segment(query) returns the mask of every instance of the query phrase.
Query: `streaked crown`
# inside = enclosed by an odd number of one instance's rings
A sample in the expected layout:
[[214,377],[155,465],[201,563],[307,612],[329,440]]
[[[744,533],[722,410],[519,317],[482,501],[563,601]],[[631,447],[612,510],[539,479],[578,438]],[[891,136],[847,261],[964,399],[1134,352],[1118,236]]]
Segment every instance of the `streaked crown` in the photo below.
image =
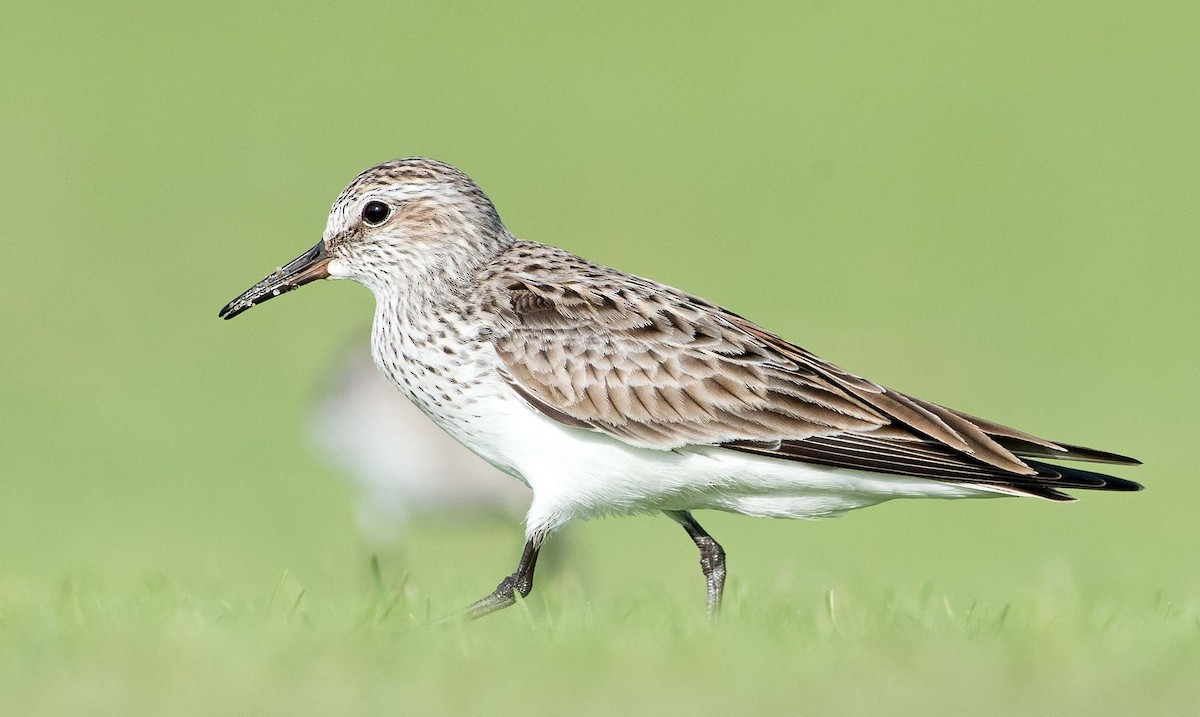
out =
[[465,173],[443,162],[427,158],[413,157],[393,160],[371,167],[357,176],[338,197],[330,212],[323,240],[333,258],[329,269],[333,276],[357,279],[375,290],[381,281],[437,270],[452,273],[477,260],[486,260],[512,241],[489,197]]

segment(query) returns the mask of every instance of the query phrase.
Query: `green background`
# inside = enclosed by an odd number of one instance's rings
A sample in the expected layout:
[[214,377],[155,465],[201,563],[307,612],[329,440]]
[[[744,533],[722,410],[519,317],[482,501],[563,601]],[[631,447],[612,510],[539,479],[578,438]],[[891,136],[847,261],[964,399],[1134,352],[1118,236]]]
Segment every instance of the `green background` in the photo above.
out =
[[[4,713],[456,713],[486,711],[599,714],[664,707],[702,711],[919,711],[936,707],[983,712],[1181,711],[1196,706],[1200,665],[1200,482],[1195,479],[1200,161],[1200,7],[1194,3],[857,3],[816,0],[755,6],[724,3],[470,4],[6,3],[0,8],[0,208],[4,235],[0,304],[0,705]],[[1148,485],[1142,494],[1088,494],[1074,506],[1032,500],[896,503],[834,521],[796,523],[700,516],[730,553],[730,610],[723,625],[706,627],[693,546],[661,517],[598,521],[575,528],[562,568],[521,607],[474,625],[421,626],[487,591],[516,562],[522,534],[516,523],[427,519],[372,580],[346,484],[314,458],[305,437],[308,406],[332,355],[369,327],[372,297],[352,283],[314,285],[226,324],[215,317],[222,304],[319,238],[329,204],[359,170],[406,154],[434,156],[462,167],[492,196],[511,231],[712,298],[853,371],[914,394],[1054,438],[1135,455],[1147,465],[1119,472]]]

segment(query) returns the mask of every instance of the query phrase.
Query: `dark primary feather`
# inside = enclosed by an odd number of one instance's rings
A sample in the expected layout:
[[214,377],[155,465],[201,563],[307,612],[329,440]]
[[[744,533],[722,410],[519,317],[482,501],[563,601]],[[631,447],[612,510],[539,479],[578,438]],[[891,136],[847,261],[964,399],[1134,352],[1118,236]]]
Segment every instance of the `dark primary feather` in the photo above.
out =
[[1136,464],[1134,459],[1093,449],[1053,442],[889,389],[845,371],[741,317],[704,300],[651,281],[586,262],[562,250],[530,242],[518,242],[494,262],[482,278],[484,310],[493,320],[493,341],[503,366],[501,373],[513,390],[537,410],[566,425],[602,432],[632,445],[668,450],[706,444],[785,460],[997,487],[1056,500],[1070,500],[1057,489],[1137,490],[1139,484],[1105,475],[1022,459],[1028,457]]

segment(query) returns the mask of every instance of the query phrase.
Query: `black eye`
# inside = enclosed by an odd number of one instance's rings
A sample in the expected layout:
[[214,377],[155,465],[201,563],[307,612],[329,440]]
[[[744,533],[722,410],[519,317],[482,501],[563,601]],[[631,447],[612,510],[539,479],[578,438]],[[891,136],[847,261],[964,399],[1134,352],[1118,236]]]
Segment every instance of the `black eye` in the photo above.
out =
[[361,215],[363,221],[366,225],[374,227],[383,224],[391,215],[392,209],[388,204],[378,201],[370,201],[364,205]]

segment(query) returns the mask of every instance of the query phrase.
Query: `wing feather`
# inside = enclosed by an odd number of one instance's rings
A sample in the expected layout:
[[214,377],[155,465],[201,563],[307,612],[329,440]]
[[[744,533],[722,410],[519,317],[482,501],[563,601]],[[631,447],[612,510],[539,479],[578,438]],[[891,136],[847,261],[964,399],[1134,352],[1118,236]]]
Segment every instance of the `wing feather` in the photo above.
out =
[[533,407],[565,425],[602,432],[633,445],[666,450],[706,444],[778,458],[872,471],[1003,486],[1054,499],[1067,498],[1053,488],[1098,488],[1137,485],[1086,471],[1074,471],[1022,460],[1026,456],[1132,463],[1126,456],[1053,442],[898,392],[848,372],[724,309],[669,287],[592,264],[552,247],[521,241],[481,282],[491,290],[483,298],[485,314],[493,318],[492,336],[505,381]]

